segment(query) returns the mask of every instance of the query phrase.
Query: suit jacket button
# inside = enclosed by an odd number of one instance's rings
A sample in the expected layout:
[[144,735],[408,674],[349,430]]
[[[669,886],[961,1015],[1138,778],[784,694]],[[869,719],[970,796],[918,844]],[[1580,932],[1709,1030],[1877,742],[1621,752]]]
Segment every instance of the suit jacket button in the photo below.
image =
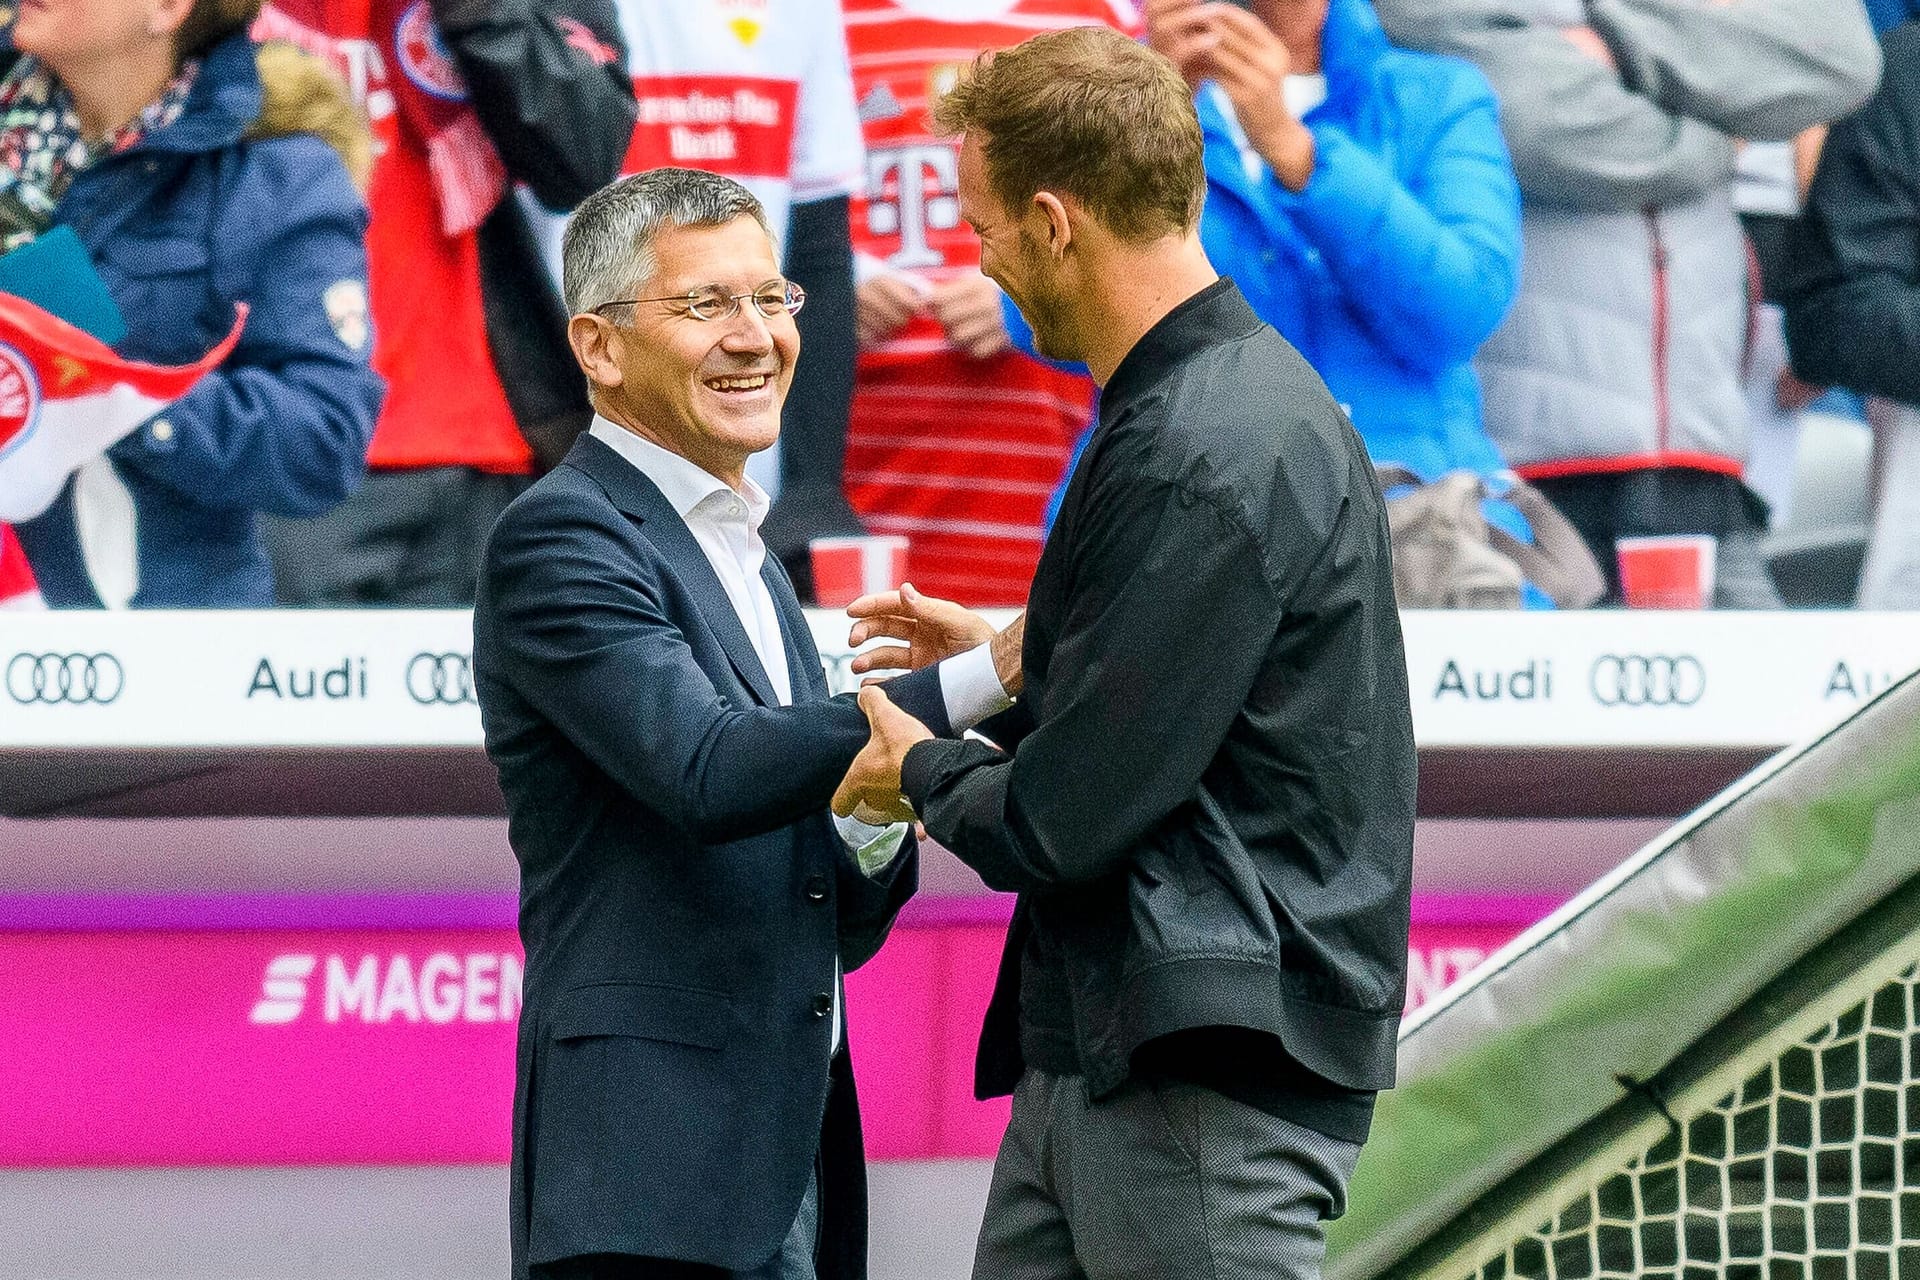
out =
[[833,1000],[831,993],[821,992],[814,996],[811,1005],[812,1014],[816,1018],[825,1018],[832,1012]]
[[805,882],[804,889],[807,900],[817,903],[825,901],[828,890],[828,882],[824,875],[817,873],[809,876]]

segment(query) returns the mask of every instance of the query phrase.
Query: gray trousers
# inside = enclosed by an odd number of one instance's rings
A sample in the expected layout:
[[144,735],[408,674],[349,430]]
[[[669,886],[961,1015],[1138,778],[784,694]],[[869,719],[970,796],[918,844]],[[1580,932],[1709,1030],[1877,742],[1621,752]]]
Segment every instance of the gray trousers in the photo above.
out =
[[1324,1253],[1324,1223],[1345,1211],[1346,1187],[1361,1147],[1265,1114],[1196,1084],[1130,1081],[1109,1098],[1091,1104],[1083,1078],[1028,1071],[1014,1094],[1012,1116],[995,1165],[973,1271],[974,1280],[1317,1280]]
[[1920,610],[1920,410],[1896,405],[1890,419],[1876,428],[1875,464],[1878,472],[1874,520],[1856,602],[1859,608],[1877,610]]

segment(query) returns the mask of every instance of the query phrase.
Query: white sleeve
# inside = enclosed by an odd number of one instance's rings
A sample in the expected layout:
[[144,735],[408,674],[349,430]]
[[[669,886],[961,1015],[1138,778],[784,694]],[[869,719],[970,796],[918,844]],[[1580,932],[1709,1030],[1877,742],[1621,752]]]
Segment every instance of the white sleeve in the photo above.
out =
[[792,200],[795,204],[854,193],[864,181],[865,155],[839,0],[816,0],[805,19],[804,36],[812,42],[801,76],[793,143]]
[[987,642],[938,664],[944,704],[950,724],[956,732],[965,732],[1014,705],[1001,683],[993,662],[991,644]]
[[872,877],[885,870],[899,853],[907,830],[907,823],[895,823],[883,826],[868,823],[856,816],[832,814],[839,838],[854,855],[862,874]]

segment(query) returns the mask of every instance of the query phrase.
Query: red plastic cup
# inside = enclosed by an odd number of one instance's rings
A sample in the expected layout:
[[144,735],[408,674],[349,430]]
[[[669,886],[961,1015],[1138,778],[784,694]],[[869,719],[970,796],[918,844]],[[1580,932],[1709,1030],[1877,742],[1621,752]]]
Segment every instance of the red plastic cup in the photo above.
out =
[[891,535],[815,538],[809,544],[816,600],[821,607],[844,607],[864,595],[897,589],[906,579],[908,538]]
[[1623,594],[1629,608],[1669,610],[1703,610],[1712,606],[1717,539],[1709,534],[1627,537],[1616,539],[1616,550]]

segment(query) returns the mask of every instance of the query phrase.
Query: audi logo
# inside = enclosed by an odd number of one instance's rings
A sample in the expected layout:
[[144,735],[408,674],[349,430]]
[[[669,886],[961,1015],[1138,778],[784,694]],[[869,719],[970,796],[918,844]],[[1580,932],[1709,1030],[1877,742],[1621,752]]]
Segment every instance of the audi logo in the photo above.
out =
[[124,671],[118,659],[107,653],[17,653],[9,660],[5,674],[6,690],[15,702],[24,705],[33,704],[106,705],[115,702],[124,690]]
[[1597,702],[1606,707],[1694,706],[1705,693],[1706,679],[1704,667],[1698,659],[1690,655],[1675,656],[1630,654],[1626,655],[1606,654],[1596,660],[1590,673],[1590,688]]
[[406,669],[406,688],[413,700],[419,705],[455,705],[476,703],[469,654],[456,652],[438,653],[422,652],[414,655]]

